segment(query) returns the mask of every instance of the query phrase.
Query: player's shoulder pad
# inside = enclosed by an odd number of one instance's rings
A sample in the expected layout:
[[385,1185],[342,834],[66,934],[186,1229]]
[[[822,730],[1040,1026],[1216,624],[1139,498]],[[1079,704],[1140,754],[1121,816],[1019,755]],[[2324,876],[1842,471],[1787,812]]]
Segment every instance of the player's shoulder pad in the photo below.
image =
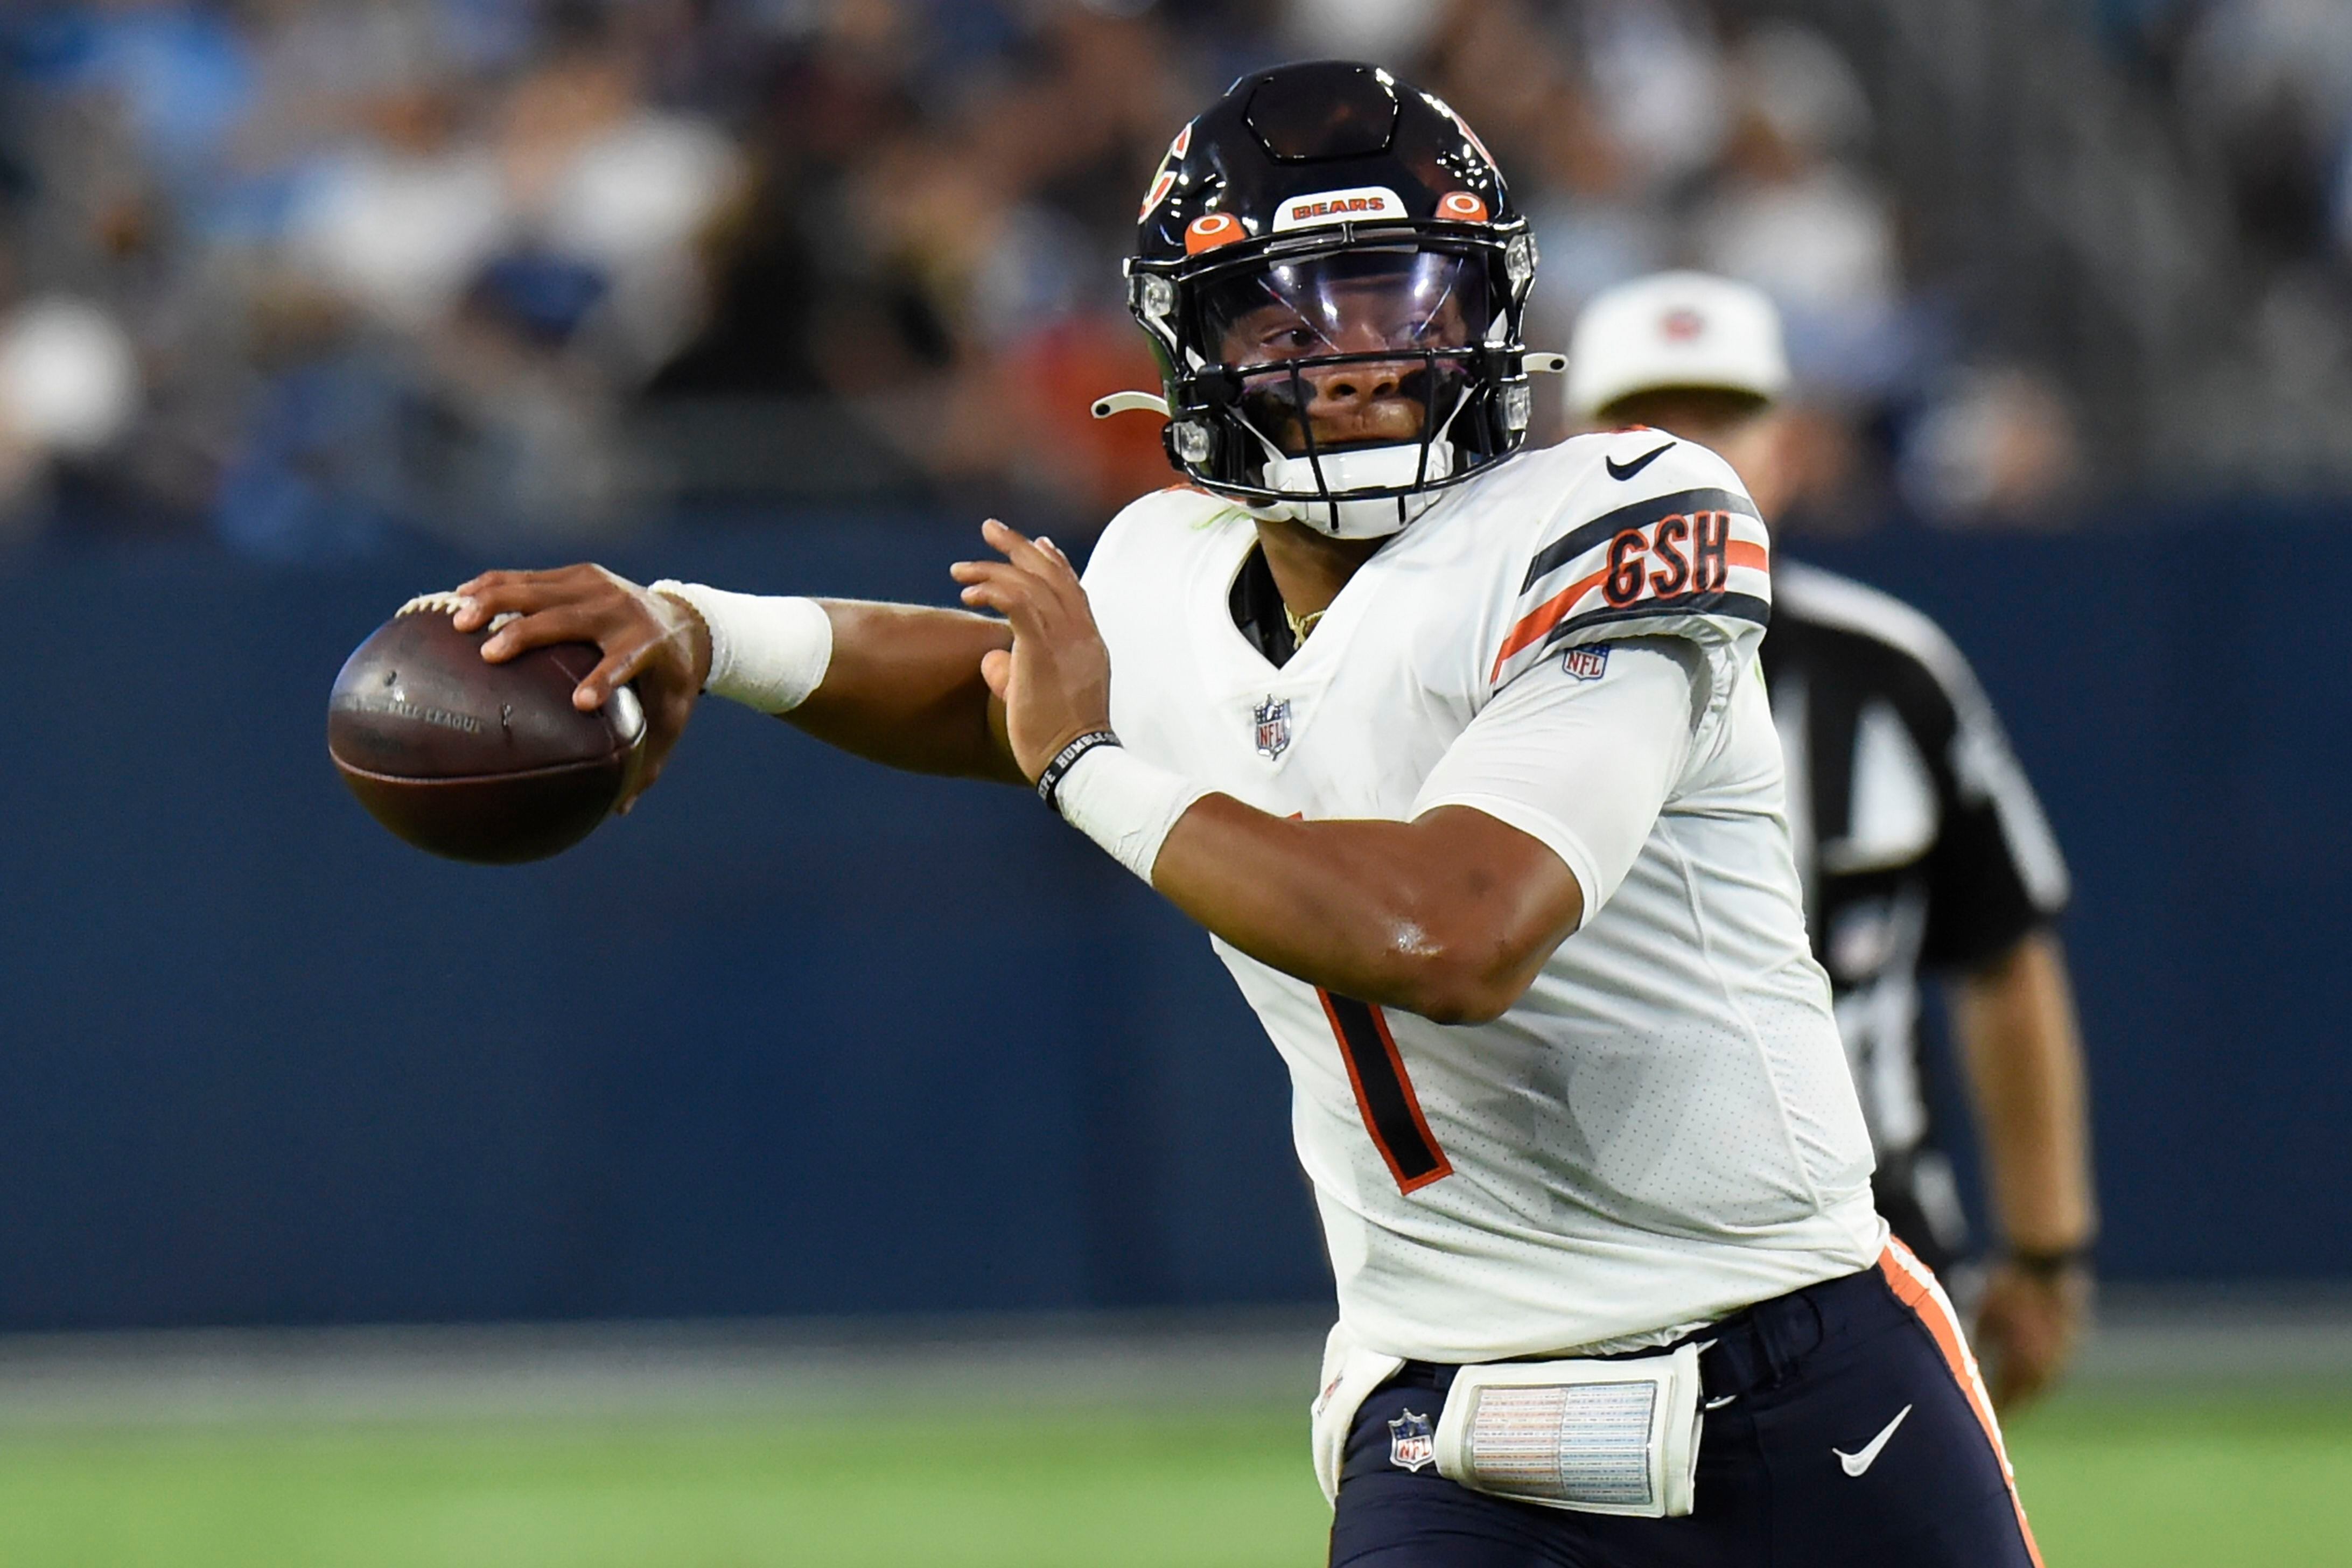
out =
[[1105,527],[1089,552],[1085,576],[1092,587],[1098,574],[1129,569],[1150,570],[1149,563],[1165,558],[1165,552],[1181,549],[1191,535],[1246,515],[1235,502],[1190,485],[1177,484],[1141,496],[1120,510]]
[[1494,658],[1489,680],[1496,686],[1563,647],[1614,637],[1671,635],[1708,642],[1751,643],[1759,637],[1770,614],[1769,538],[1756,507],[1727,463],[1711,450],[1659,431],[1640,428],[1573,438],[1539,455],[1556,500],[1526,563],[1507,634]]

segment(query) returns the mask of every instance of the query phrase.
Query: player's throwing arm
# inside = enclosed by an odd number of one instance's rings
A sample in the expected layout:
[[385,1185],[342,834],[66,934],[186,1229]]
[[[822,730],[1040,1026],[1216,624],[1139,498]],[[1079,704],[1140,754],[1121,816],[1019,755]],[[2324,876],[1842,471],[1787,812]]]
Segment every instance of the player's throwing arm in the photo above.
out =
[[[516,616],[484,643],[483,657],[496,663],[549,643],[593,641],[605,656],[574,695],[583,710],[601,707],[621,685],[635,682],[647,712],[647,759],[637,793],[653,783],[704,687],[747,700],[856,754],[918,771],[1034,784],[1072,741],[1109,731],[1109,660],[1076,573],[1058,549],[992,521],[982,535],[1004,558],[954,565],[967,603],[1003,614],[1003,621],[913,606],[750,598],[678,584],[648,590],[594,565],[482,574],[459,587],[458,629],[472,632],[502,615]],[[1055,783],[1055,805],[1210,931],[1265,963],[1330,990],[1446,1022],[1496,1017],[1514,1001],[1582,914],[1581,889],[1557,856],[1526,835],[1478,812],[1445,807],[1414,821],[1295,822],[1247,806],[1128,756],[1084,757]]]
[[573,694],[583,710],[602,707],[622,685],[634,682],[647,713],[647,760],[635,793],[650,786],[705,689],[779,716],[847,752],[908,771],[1022,783],[1004,737],[1003,712],[980,677],[980,658],[1011,641],[1005,623],[980,616],[912,605],[757,597],[676,584],[643,587],[597,566],[583,564],[542,572],[491,572],[460,585],[457,626],[469,632],[511,616],[483,645],[483,658],[500,663],[531,647],[570,641],[594,642],[604,657]]

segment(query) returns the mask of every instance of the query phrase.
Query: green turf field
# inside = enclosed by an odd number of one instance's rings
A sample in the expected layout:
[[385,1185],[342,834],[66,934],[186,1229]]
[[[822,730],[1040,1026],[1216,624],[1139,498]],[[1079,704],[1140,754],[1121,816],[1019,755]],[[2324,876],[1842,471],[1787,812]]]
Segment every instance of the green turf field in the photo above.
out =
[[[1326,1510],[1306,1469],[1299,1416],[1265,1407],[1238,1416],[1175,1412],[975,1411],[949,1420],[906,1415],[816,1421],[658,1418],[492,1424],[189,1427],[0,1433],[0,1563],[11,1568],[434,1566],[437,1568],[745,1568],[817,1563],[831,1568],[1229,1567],[1318,1564]],[[2352,1396],[2320,1394],[2250,1399],[2075,1394],[2012,1425],[2011,1448],[2050,1568],[2312,1568],[2352,1564]]]

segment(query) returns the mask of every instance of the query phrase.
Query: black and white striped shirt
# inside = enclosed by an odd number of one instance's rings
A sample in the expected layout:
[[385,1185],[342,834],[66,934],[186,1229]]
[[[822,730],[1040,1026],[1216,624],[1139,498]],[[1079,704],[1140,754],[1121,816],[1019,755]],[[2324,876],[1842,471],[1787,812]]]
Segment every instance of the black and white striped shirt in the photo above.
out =
[[1877,1203],[1900,1236],[1932,1264],[1948,1263],[1970,1250],[1948,1152],[1948,1130],[1937,1126],[1924,1088],[1920,976],[1925,970],[1968,971],[1999,957],[2066,906],[2069,874],[2041,807],[1975,675],[1950,639],[1926,616],[1889,595],[1831,574],[1784,560],[1774,562],[1774,611],[1761,656],[1787,764],[1788,813],[1814,949],[1833,982],[1837,1018],[1878,1155]]

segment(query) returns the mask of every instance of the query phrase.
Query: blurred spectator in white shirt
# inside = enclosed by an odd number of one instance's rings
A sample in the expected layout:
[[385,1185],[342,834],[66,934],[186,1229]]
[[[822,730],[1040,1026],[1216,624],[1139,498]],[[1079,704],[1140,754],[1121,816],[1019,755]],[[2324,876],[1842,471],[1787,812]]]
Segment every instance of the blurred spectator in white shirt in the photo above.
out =
[[498,163],[488,146],[460,139],[454,121],[459,107],[445,96],[426,95],[407,103],[387,105],[372,138],[321,161],[304,181],[288,226],[289,258],[317,281],[392,328],[418,331],[449,315],[478,271],[511,237],[514,218]]
[[38,521],[58,466],[99,460],[126,434],[140,412],[142,390],[136,347],[110,312],[89,300],[46,294],[0,309],[0,540],[25,531]]

